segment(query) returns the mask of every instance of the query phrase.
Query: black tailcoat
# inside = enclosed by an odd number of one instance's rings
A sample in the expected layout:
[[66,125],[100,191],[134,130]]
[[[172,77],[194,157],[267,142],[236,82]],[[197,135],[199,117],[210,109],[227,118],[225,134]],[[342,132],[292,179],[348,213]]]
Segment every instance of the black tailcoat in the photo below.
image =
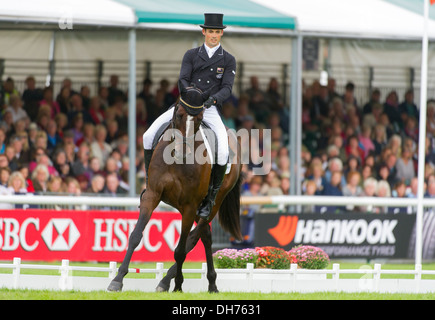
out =
[[188,50],[183,57],[180,73],[180,79],[185,87],[189,87],[193,83],[204,92],[212,88],[209,96],[213,96],[216,100],[216,105],[221,106],[223,102],[229,98],[231,94],[236,72],[236,61],[234,57],[220,46],[210,59],[203,44],[201,47]]

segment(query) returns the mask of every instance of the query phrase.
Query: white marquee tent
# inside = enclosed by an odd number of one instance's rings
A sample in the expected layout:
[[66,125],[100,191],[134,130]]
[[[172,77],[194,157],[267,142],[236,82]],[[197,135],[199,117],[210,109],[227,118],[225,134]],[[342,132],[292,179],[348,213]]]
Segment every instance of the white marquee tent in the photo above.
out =
[[[297,21],[297,30],[304,35],[327,36],[338,38],[345,37],[355,39],[361,38],[366,39],[407,39],[420,40],[423,32],[422,13],[422,0],[393,1],[383,0],[330,0],[326,1],[318,0],[252,0],[258,3],[283,13],[296,17]],[[431,20],[429,26],[429,37],[435,40],[435,21]],[[412,7],[421,8],[420,15],[406,7],[407,2]],[[435,13],[435,8],[430,11]]]
[[65,24],[72,21],[74,25],[100,27],[98,26],[121,27],[133,27],[136,22],[136,18],[132,9],[115,1],[107,0],[94,0],[90,1],[80,0],[75,1],[67,0],[44,0],[34,1],[30,0],[8,1],[2,0],[0,3],[1,8],[0,19],[1,23],[10,22],[10,28],[14,28],[18,29],[23,28],[30,24],[37,25],[54,25],[54,27]]

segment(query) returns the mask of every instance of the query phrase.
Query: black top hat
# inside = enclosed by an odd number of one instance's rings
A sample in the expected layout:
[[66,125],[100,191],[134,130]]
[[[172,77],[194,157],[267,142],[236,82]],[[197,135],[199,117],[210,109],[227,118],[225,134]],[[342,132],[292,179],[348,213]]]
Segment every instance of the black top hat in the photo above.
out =
[[203,28],[214,29],[224,29],[227,27],[223,25],[223,14],[217,13],[204,13],[205,21],[203,25],[199,25]]

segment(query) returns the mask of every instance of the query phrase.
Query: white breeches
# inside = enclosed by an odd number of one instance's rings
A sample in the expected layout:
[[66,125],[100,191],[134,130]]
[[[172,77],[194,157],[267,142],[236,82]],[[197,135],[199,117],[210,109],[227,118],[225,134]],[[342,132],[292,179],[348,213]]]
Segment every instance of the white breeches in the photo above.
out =
[[[218,150],[217,163],[219,165],[224,165],[227,163],[229,154],[228,145],[228,139],[226,129],[217,110],[215,106],[211,106],[210,108],[204,110],[203,121],[215,132],[217,139],[217,146]],[[171,108],[156,119],[143,135],[143,143],[144,149],[148,150],[152,149],[152,144],[155,136],[159,128],[165,123],[171,120],[173,116],[174,108]]]

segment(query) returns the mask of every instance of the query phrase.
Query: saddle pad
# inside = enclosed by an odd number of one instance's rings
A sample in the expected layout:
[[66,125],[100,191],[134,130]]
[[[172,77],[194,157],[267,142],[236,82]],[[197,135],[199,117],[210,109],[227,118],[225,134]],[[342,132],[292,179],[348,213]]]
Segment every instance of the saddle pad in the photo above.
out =
[[[211,156],[213,155],[212,148],[211,150],[209,139],[205,133],[203,129],[204,128],[210,129],[206,124],[205,126],[203,122],[200,127],[200,131],[202,135],[207,152],[207,153],[210,157],[212,168],[215,162],[215,157]],[[229,174],[231,170],[231,162],[230,157],[229,157],[225,174]],[[216,141],[215,151],[216,149],[217,151],[217,138],[215,132],[212,131],[214,135],[214,141]],[[229,151],[231,152],[231,150],[229,147]]]
[[[210,129],[211,128],[204,123],[201,123],[200,127],[200,131],[204,141],[206,147],[207,153],[208,154],[210,158],[210,162],[213,168],[213,166],[216,158],[213,154],[212,148],[211,148],[209,139],[205,133],[203,129],[204,128]],[[162,138],[164,133],[169,126],[171,122],[171,121],[164,123],[158,130],[154,138],[152,147],[154,150],[158,143]],[[231,169],[231,162],[229,158],[225,174],[229,174],[229,173]],[[206,132],[213,132],[214,136],[212,140],[216,141],[215,142],[215,148],[213,149],[217,150],[217,138],[215,133],[211,130]],[[229,148],[230,153],[233,151]]]

